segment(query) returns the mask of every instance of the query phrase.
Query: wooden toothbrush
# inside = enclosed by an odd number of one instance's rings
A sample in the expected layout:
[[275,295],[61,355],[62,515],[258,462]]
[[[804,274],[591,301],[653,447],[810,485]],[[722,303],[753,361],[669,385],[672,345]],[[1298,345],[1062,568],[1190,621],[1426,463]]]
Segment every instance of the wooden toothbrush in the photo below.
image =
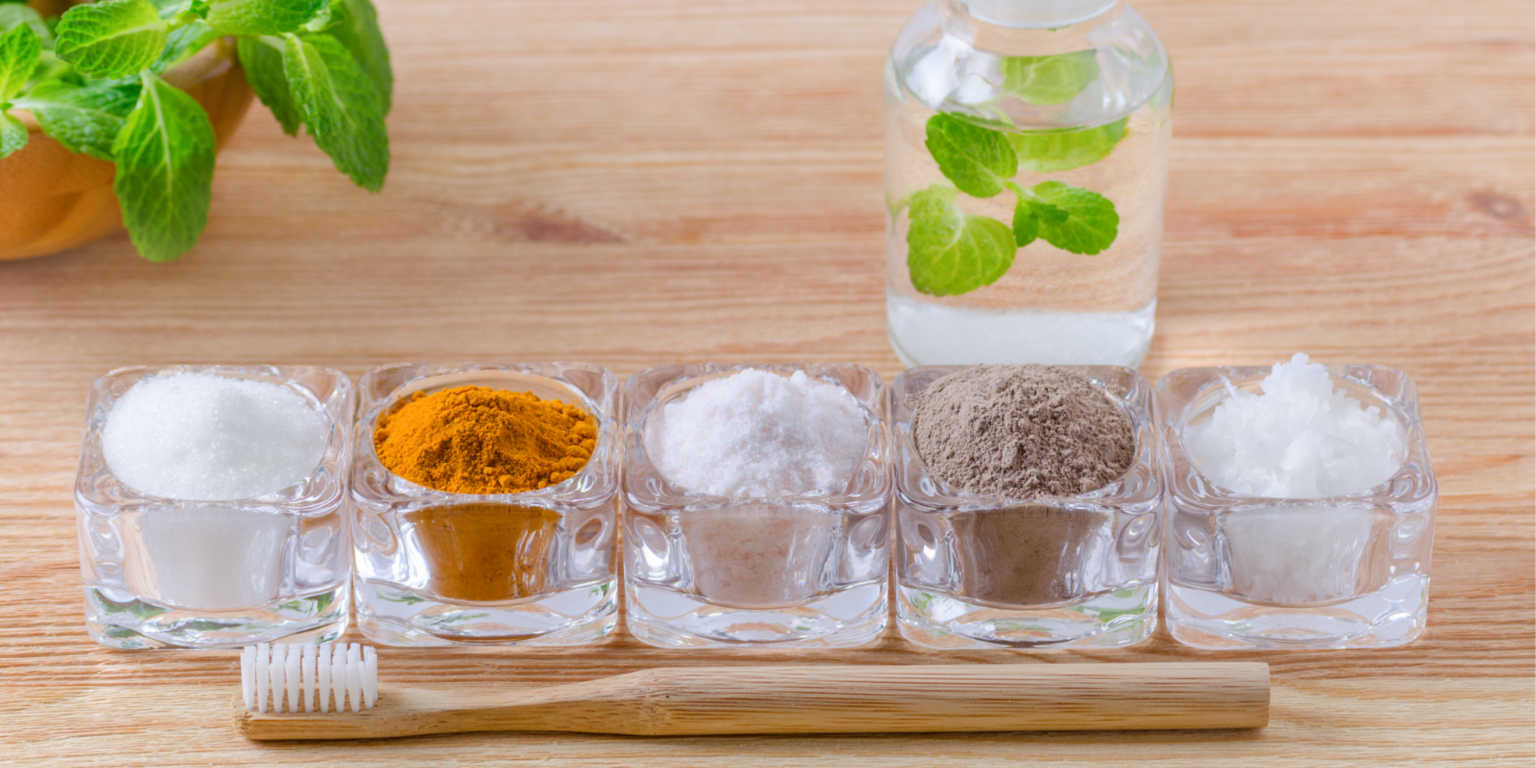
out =
[[[367,651],[278,645],[266,663],[255,661],[264,649],[248,649],[241,662],[247,690],[237,704],[237,725],[250,740],[389,738],[428,734],[485,731],[553,731],[652,736],[727,734],[1260,728],[1269,722],[1269,665],[1256,662],[922,664],[916,665],[786,664],[662,667],[591,680],[508,691],[489,691],[483,688],[391,688],[374,697]],[[276,704],[261,711],[254,694],[259,674]]]

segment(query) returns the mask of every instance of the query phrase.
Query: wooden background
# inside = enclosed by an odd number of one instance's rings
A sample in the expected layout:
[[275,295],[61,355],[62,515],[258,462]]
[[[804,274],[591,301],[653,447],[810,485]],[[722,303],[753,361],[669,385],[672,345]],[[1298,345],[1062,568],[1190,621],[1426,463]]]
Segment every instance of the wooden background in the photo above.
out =
[[[1274,724],[1259,733],[1044,734],[660,740],[533,735],[437,737],[397,743],[255,746],[236,737],[225,709],[238,677],[233,653],[122,653],[94,647],[83,630],[70,493],[88,382],[114,365],[192,361],[326,363],[357,373],[384,360],[457,358],[590,359],[627,374],[647,364],[692,360],[853,360],[896,372],[884,332],[879,88],[882,56],[917,0],[387,0],[381,7],[400,82],[391,126],[395,164],[382,196],[353,189],[307,141],[288,140],[259,106],[220,159],[211,222],[200,248],[176,265],[142,263],[122,238],[31,262],[0,264],[0,581],[0,760],[64,765],[511,762],[785,765],[863,757],[890,767],[1006,761],[1329,764],[1530,765],[1533,758],[1533,570],[1535,262],[1533,258],[1533,9],[1529,0],[1445,4],[1440,0],[1146,0],[1137,4],[1171,49],[1179,78],[1157,336],[1144,372],[1153,377],[1183,365],[1271,362],[1303,349],[1327,361],[1370,361],[1403,368],[1417,379],[1441,488],[1429,631],[1416,645],[1392,651],[1246,654],[1274,665]],[[503,686],[594,676],[698,657],[644,649],[622,636],[607,648],[560,652],[385,652],[384,684],[424,680]],[[873,662],[1193,658],[1162,635],[1137,651],[925,655],[893,639],[845,658]]]

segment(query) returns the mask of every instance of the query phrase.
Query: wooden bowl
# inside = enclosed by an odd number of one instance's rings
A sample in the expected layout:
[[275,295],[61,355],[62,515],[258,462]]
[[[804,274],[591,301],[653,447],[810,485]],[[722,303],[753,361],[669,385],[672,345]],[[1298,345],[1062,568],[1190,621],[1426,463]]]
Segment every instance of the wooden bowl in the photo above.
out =
[[[118,203],[113,192],[114,164],[70,151],[41,132],[35,120],[25,110],[12,113],[26,124],[30,133],[28,144],[0,162],[0,261],[22,259],[61,251],[119,232],[123,228]],[[237,61],[233,39],[217,40],[200,53],[167,72],[164,79],[193,96],[206,109],[221,149],[246,113],[254,96]]]

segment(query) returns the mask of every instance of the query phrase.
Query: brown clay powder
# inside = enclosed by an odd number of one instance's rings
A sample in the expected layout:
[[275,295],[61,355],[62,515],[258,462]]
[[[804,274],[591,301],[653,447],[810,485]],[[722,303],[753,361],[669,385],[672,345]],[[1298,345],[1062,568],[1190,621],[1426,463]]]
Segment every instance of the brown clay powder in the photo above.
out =
[[[1042,495],[1073,495],[1100,488],[1123,474],[1132,462],[1135,445],[1130,417],[1088,378],[1065,369],[1032,365],[973,367],[939,379],[919,396],[913,426],[918,450],[930,473],[955,489],[970,493],[1022,499]],[[957,512],[949,517],[959,596],[969,601],[1007,606],[1033,606],[1077,600],[1103,587],[1098,565],[1112,546],[1113,528],[1109,515],[1094,510],[1025,503]]]
[[935,381],[917,397],[912,427],[918,453],[931,474],[951,487],[973,494],[1025,498],[1041,495],[1073,495],[1098,489],[1125,473],[1132,461],[1136,444],[1129,416],[1087,377],[1067,369],[1037,365],[979,366],[961,370]]

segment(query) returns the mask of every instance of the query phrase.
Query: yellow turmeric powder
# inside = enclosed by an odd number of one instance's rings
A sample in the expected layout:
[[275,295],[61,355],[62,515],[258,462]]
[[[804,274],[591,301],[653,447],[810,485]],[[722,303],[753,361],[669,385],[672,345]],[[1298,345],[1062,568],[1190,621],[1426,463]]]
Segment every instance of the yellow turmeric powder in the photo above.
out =
[[373,436],[376,454],[387,469],[416,484],[453,493],[519,493],[557,484],[577,474],[591,458],[597,437],[597,423],[585,409],[525,392],[514,392],[479,386],[463,386],[430,392],[415,392],[380,416]]

